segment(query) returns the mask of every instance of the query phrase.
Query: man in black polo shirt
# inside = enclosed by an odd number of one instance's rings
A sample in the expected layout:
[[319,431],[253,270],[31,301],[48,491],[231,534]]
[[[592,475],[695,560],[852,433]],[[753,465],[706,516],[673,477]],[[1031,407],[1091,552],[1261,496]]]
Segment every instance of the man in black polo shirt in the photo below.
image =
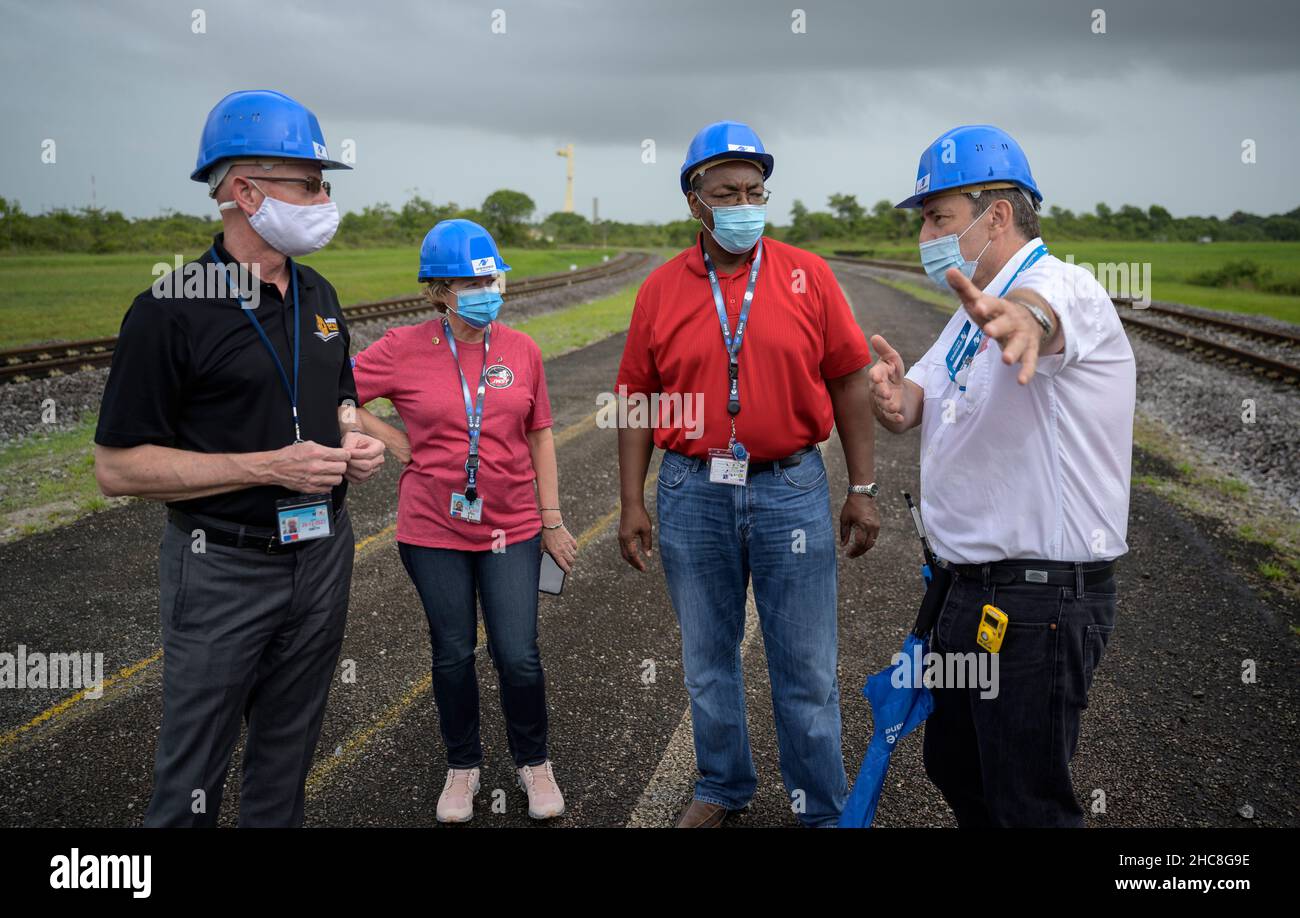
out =
[[344,632],[354,549],[352,529],[344,504],[347,484],[371,478],[383,460],[382,444],[360,433],[350,416],[356,396],[349,358],[349,335],[335,291],[317,272],[293,260],[328,243],[339,221],[320,170],[347,167],[329,159],[317,120],[305,107],[279,93],[256,91],[228,95],[209,114],[193,179],[207,182],[225,223],[208,253],[136,297],[121,326],[96,432],[96,475],[103,493],[165,500],[169,511],[160,548],[160,601],[164,656],[163,719],[156,752],[154,790],[144,821],[149,826],[206,826],[215,824],[241,718],[249,724],[238,823],[250,826],[296,826],[302,824],[305,786]]

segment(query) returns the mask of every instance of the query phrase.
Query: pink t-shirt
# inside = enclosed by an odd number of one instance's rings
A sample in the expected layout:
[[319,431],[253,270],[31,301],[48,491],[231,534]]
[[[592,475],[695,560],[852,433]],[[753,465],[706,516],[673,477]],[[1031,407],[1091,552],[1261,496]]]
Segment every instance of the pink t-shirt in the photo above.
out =
[[[405,424],[412,450],[412,459],[399,478],[397,540],[419,546],[468,550],[489,550],[503,532],[506,545],[532,538],[540,531],[541,521],[534,486],[535,479],[527,433],[553,425],[540,349],[528,335],[495,322],[491,325],[489,363],[479,443],[480,461],[477,485],[482,502],[482,520],[476,523],[450,516],[451,493],[464,493],[469,440],[464,397],[441,318],[388,330],[381,339],[355,355],[354,370],[359,405],[380,397],[389,398]],[[474,400],[484,360],[484,344],[456,341],[459,361]]]

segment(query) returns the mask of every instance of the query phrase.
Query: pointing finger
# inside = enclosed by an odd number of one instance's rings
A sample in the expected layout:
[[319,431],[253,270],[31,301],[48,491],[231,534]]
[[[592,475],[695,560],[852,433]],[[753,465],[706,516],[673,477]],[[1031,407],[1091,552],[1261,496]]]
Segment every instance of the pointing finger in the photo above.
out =
[[944,275],[951,288],[968,308],[982,296],[982,291],[977,287],[963,274],[957,268],[949,268]]

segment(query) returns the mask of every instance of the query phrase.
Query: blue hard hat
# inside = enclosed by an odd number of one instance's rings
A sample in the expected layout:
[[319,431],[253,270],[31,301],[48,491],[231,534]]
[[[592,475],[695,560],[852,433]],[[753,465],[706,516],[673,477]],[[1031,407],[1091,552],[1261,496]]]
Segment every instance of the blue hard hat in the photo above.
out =
[[899,208],[919,208],[924,199],[940,192],[968,188],[979,190],[988,186],[999,187],[1009,183],[1028,191],[1041,204],[1042,198],[1032,176],[1027,158],[1019,145],[1009,134],[992,125],[966,125],[949,130],[930,144],[920,157],[913,195],[895,206]]
[[322,169],[351,169],[350,165],[330,159],[318,120],[311,111],[287,95],[269,89],[233,92],[217,103],[208,115],[201,137],[196,167],[190,178],[196,181],[206,181],[208,173],[215,164],[224,159],[266,157],[308,160],[319,163]]
[[503,260],[492,236],[481,225],[466,219],[450,219],[439,222],[426,235],[421,245],[418,281],[424,281],[443,278],[484,276],[512,270]]
[[696,134],[689,147],[681,171],[680,180],[683,193],[690,192],[690,175],[699,166],[714,159],[735,158],[752,160],[760,165],[765,180],[772,174],[774,161],[773,157],[765,152],[762,142],[749,126],[735,121],[721,121],[707,126]]

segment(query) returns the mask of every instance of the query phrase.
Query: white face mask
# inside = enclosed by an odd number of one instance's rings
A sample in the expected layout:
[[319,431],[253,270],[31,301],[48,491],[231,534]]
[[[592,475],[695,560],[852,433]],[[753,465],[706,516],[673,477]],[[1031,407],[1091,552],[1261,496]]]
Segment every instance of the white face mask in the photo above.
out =
[[[336,233],[340,219],[337,206],[334,202],[312,205],[297,205],[271,197],[263,192],[264,198],[257,211],[248,217],[250,225],[267,244],[280,253],[290,257],[303,256],[317,251],[326,245]],[[220,210],[239,206],[233,200],[219,205]]]

